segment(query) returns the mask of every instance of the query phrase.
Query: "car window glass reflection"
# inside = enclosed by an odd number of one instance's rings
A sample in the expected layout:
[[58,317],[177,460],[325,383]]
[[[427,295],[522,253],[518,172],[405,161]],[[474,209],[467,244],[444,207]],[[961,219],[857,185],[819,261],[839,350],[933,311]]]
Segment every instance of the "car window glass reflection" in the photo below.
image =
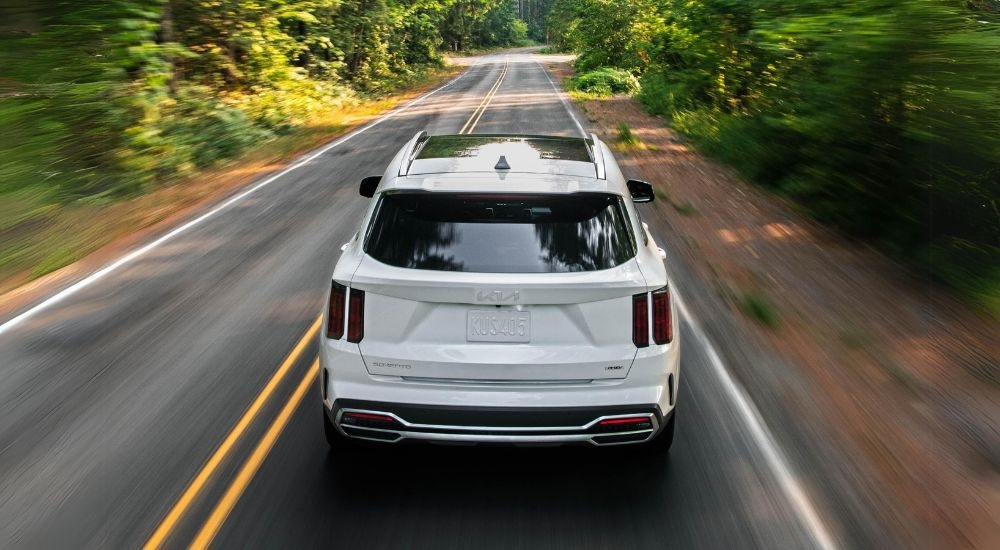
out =
[[383,195],[366,244],[366,252],[379,261],[398,267],[433,270],[504,273],[559,273],[604,270],[620,265],[635,255],[635,248],[619,196],[596,193],[578,193],[570,195],[497,195],[409,193],[402,192]]

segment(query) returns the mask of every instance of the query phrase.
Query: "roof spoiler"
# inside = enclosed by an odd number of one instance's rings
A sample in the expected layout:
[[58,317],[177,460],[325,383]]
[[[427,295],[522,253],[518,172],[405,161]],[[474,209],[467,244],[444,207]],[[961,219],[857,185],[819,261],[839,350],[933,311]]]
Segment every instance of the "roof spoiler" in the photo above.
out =
[[415,157],[420,149],[420,145],[427,140],[429,136],[426,131],[420,131],[408,142],[404,148],[403,156],[398,175],[401,176],[406,176]]

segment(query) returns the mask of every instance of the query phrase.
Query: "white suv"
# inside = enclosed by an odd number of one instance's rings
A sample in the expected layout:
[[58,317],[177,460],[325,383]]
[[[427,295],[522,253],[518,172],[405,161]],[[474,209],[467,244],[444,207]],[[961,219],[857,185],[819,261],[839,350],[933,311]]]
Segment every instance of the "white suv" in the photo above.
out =
[[429,135],[420,132],[401,149],[383,175],[364,179],[360,194],[373,199],[356,234],[346,245],[334,271],[320,348],[321,382],[327,440],[335,449],[362,440],[391,443],[419,440],[448,443],[555,444],[615,445],[641,443],[665,452],[673,440],[679,373],[679,333],[662,257],[633,203],[654,200],[650,184],[625,178],[606,145],[597,139],[509,135]]

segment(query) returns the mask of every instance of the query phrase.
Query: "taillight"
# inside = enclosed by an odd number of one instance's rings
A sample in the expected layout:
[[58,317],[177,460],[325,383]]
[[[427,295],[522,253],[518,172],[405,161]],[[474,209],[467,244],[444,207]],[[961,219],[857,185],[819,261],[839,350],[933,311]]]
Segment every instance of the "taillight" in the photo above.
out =
[[652,292],[653,341],[657,344],[666,344],[672,342],[672,320],[671,316],[669,287],[666,287]]
[[649,346],[648,303],[647,293],[633,295],[633,341],[636,347],[641,348]]
[[338,340],[344,335],[344,322],[346,291],[346,287],[336,282],[332,282],[329,304],[327,335],[330,339]]
[[363,339],[364,333],[364,299],[365,295],[364,291],[351,288],[350,292],[349,301],[349,313],[347,325],[347,341],[354,343],[358,343]]

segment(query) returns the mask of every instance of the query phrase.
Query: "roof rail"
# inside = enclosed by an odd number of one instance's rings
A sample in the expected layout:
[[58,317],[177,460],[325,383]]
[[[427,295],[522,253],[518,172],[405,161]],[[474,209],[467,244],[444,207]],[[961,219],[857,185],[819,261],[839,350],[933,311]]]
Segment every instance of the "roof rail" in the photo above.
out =
[[596,178],[602,180],[606,180],[607,177],[603,151],[600,147],[600,141],[596,134],[597,133],[591,133],[591,138],[593,142],[592,149],[596,171]]
[[420,131],[411,139],[405,147],[403,156],[398,175],[401,176],[406,176],[415,157],[419,150],[419,146],[422,142],[426,141],[429,137],[426,131]]

